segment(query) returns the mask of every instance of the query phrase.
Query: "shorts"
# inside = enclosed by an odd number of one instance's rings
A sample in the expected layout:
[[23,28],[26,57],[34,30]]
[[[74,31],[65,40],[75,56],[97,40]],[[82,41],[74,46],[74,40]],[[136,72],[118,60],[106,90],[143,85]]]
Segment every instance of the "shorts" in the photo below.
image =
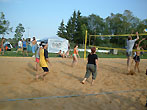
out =
[[59,57],[62,57],[60,54]]
[[36,61],[38,64],[40,60],[37,58],[36,57]]
[[136,62],[140,62],[140,56],[135,55],[135,57],[133,58],[135,61]]
[[36,53],[35,52],[36,45],[33,45],[32,48],[32,53]]
[[43,72],[48,72],[49,71],[47,67],[43,67],[41,68],[45,71]]
[[131,57],[132,55],[132,51],[130,51],[126,53],[126,56]]
[[28,49],[25,47],[24,46],[23,51],[26,51]]
[[77,54],[73,54],[73,58],[75,55],[77,58]]

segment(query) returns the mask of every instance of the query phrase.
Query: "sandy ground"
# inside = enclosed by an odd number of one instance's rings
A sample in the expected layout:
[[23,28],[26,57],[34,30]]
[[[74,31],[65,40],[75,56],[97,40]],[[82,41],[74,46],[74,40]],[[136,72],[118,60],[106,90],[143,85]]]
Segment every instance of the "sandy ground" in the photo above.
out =
[[[139,74],[137,71],[135,75],[127,75],[126,68],[126,59],[99,59],[99,69],[97,77],[95,83],[92,87],[90,83],[91,81],[91,76],[83,86],[80,82],[83,78],[85,74],[86,70],[86,63],[83,59],[79,59],[78,65],[72,68],[71,66],[72,59],[50,58],[52,65],[53,66],[49,66],[50,72],[46,77],[44,81],[40,80],[36,81],[34,79],[36,73],[35,68],[35,63],[33,58],[28,58],[0,57],[0,110],[147,110],[144,106],[146,100],[147,92],[137,91],[138,92],[120,93],[108,94],[89,96],[83,96],[86,94],[91,94],[100,93],[108,91],[110,92],[113,91],[131,90],[142,89],[147,89],[147,75],[145,75],[145,70],[147,67],[147,60],[141,60],[140,67],[141,72]],[[31,100],[15,101],[7,101],[7,99],[28,98],[40,97],[59,96],[64,96],[67,95],[82,95],[77,97],[61,98],[52,98]],[[40,74],[42,71],[40,69]]]

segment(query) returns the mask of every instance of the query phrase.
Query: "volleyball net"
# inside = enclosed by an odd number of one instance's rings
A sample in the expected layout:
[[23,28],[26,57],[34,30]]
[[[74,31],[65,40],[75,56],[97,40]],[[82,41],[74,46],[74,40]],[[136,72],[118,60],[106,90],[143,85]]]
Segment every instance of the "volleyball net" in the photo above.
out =
[[[88,37],[86,32],[85,39],[85,49],[87,44],[88,47],[96,47],[98,51],[99,49],[99,51],[102,50],[107,50],[107,53],[113,53],[115,49],[115,53],[118,54],[116,53],[126,54],[127,42],[128,36],[132,36],[132,39],[136,39],[137,37],[137,35],[135,34],[129,34],[113,35],[88,35]],[[140,34],[139,35],[139,40],[135,42],[133,50],[135,53],[135,51],[139,51],[142,53],[140,54],[145,54],[147,55],[147,33],[142,33]],[[139,46],[140,48],[140,50],[136,50],[136,49],[135,45],[139,43],[140,41],[141,41],[141,42]],[[146,39],[142,41],[141,40],[144,38],[146,38]],[[84,57],[85,59],[85,56]]]

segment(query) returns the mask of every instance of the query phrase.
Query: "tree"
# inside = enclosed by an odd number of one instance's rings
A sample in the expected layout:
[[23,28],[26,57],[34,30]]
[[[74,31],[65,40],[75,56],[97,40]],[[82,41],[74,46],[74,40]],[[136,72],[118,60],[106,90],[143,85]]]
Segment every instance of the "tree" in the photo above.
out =
[[74,42],[78,43],[82,43],[83,39],[81,25],[82,27],[81,20],[81,12],[78,10],[76,18],[76,28],[75,26],[76,31],[74,37]]
[[57,35],[60,37],[65,38],[69,40],[66,36],[66,31],[65,33],[66,30],[64,24],[64,22],[63,19],[58,29]]
[[23,33],[25,32],[25,28],[23,27],[21,23],[19,23],[19,24],[16,28],[14,38],[15,36],[16,41],[20,41],[18,40],[22,39]]
[[66,26],[66,35],[67,39],[71,42],[73,40],[72,35],[72,25],[71,20],[70,18]]
[[82,24],[81,27],[81,35],[83,42],[84,45],[85,33],[87,29],[86,25],[84,24]]
[[12,32],[12,27],[10,27],[10,22],[7,20],[5,20],[5,16],[3,12],[0,13],[1,14],[0,17],[0,34],[4,35],[3,36],[3,38],[5,34],[9,34],[9,32]]
[[[60,26],[58,29],[58,36],[63,36],[71,42],[73,42],[81,44],[83,43],[85,37],[85,33],[86,29],[88,31],[88,35],[110,35],[115,34],[113,35],[125,34],[129,34],[133,32],[134,30],[134,34],[137,30],[140,33],[142,33],[144,28],[145,30],[147,27],[147,19],[143,20],[138,19],[140,18],[135,17],[131,11],[127,10],[124,11],[123,14],[117,13],[115,14],[111,13],[108,17],[104,19],[102,18],[98,15],[92,14],[87,17],[88,16],[81,16],[81,13],[78,9],[78,12],[74,11],[72,15],[68,21],[66,26],[64,28],[64,22],[61,22]],[[124,47],[126,39],[126,37],[122,37],[116,36],[118,37],[111,37],[107,38],[101,37],[91,37],[91,44],[96,45],[102,46],[106,46],[107,45],[112,47],[115,46],[120,47]],[[64,34],[65,32],[65,36]]]
[[71,18],[71,31],[72,41],[74,41],[74,37],[76,33],[76,10],[75,12],[74,10],[73,15]]

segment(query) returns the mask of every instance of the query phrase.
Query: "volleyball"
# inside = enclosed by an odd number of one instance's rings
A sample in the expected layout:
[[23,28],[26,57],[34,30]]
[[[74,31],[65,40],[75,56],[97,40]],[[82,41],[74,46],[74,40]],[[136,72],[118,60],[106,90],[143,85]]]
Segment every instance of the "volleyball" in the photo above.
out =
[[144,32],[147,32],[147,29],[144,29]]

